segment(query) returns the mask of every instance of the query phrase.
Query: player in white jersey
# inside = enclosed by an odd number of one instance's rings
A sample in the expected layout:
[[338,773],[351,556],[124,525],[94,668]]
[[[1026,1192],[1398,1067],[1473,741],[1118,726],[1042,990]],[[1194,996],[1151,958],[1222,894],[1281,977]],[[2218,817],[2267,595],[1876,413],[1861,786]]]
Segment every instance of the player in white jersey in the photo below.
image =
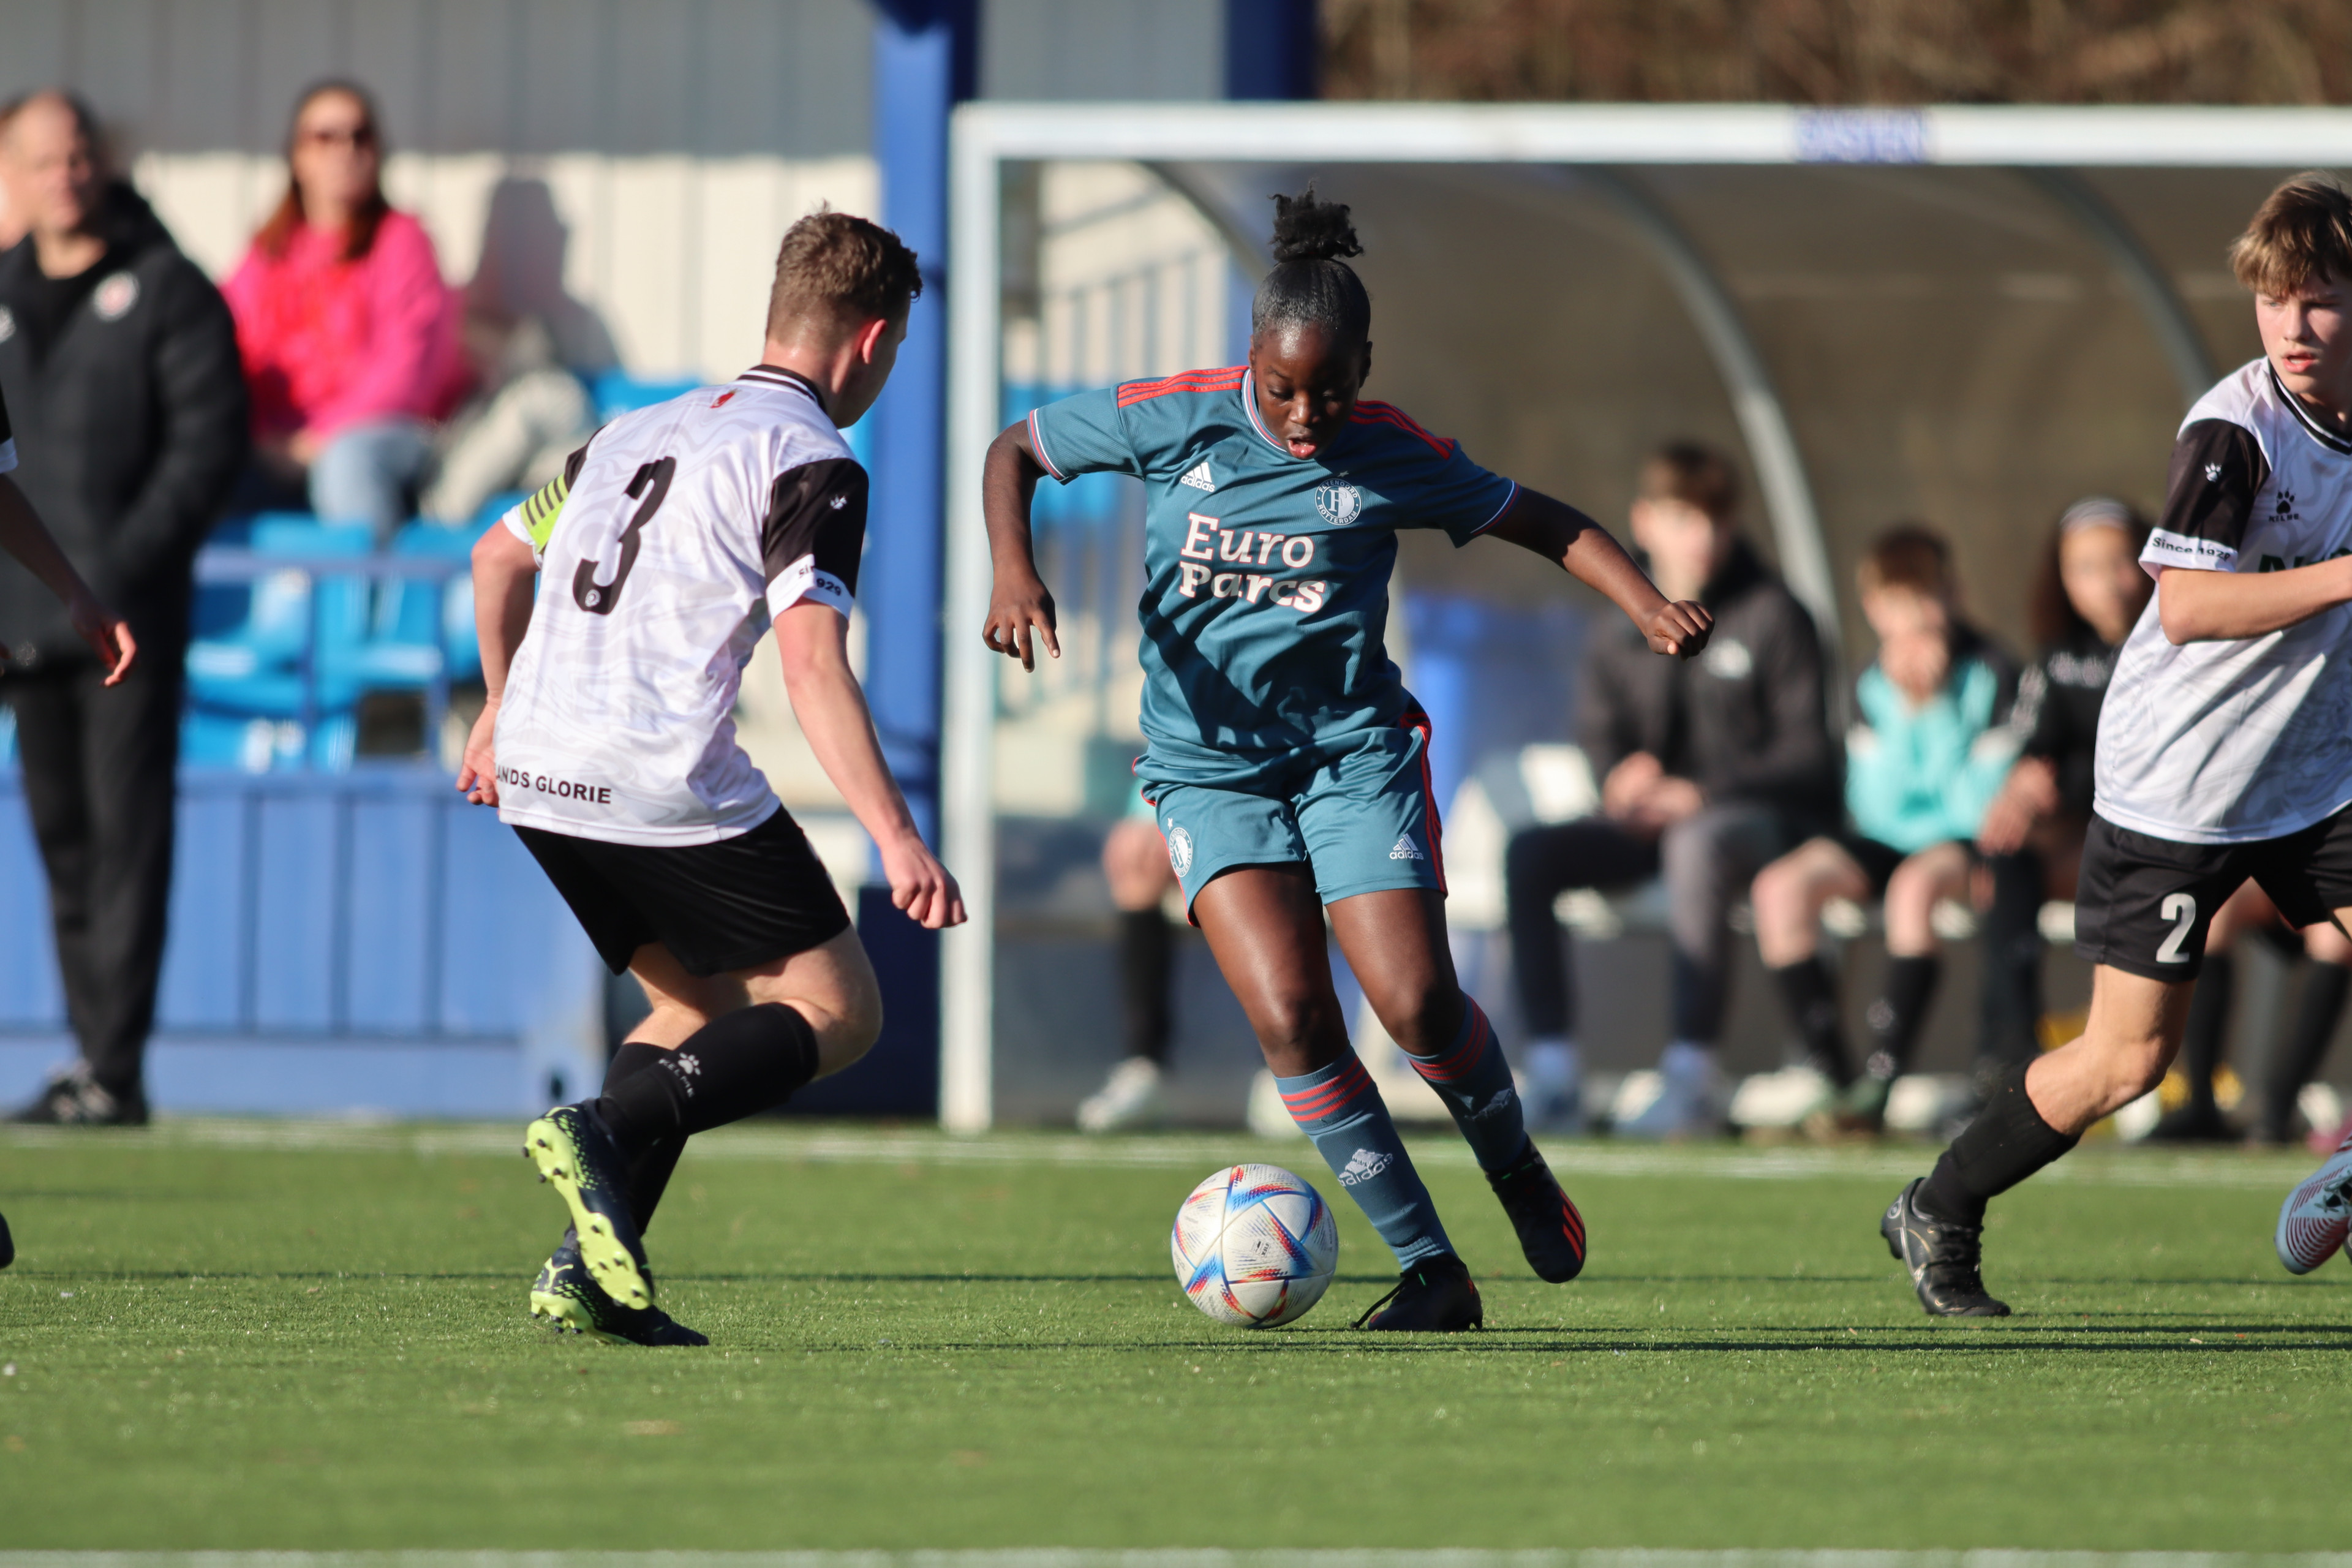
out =
[[733,736],[740,672],[772,624],[794,712],[820,763],[874,841],[896,906],[930,930],[964,920],[957,885],[924,845],[883,758],[845,648],[865,527],[868,480],[838,432],[870,408],[889,374],[920,280],[912,251],[867,220],[822,211],[793,226],[779,256],[762,363],[740,377],[615,419],[571,457],[562,474],[484,534],[473,555],[488,705],[469,739],[458,786],[515,827],[615,973],[633,972],[654,1007],[615,1055],[599,1097],[551,1110],[528,1130],[525,1150],[565,1199],[573,1224],[530,1292],[533,1315],[612,1340],[647,1344],[707,1343],[658,1310],[640,1237],[688,1137],[777,1106],[806,1082],[856,1062],[877,1037],[882,1009],[874,973],[823,866]]
[[2156,1086],[2179,1048],[2212,914],[2251,876],[2297,927],[2352,916],[2352,197],[2326,174],[2290,179],[2267,198],[2230,252],[2238,280],[2252,290],[2264,355],[2227,377],[2192,407],[2178,436],[2163,517],[2140,556],[2158,590],[2119,653],[2097,731],[2094,799],[2076,900],[2077,951],[2097,967],[2085,1034],[2008,1077],[1927,1178],[1908,1185],[1884,1215],[1880,1229],[1931,1315],[2006,1316],[1979,1278],[1981,1222],[1987,1201],[2066,1153],[2091,1125]]

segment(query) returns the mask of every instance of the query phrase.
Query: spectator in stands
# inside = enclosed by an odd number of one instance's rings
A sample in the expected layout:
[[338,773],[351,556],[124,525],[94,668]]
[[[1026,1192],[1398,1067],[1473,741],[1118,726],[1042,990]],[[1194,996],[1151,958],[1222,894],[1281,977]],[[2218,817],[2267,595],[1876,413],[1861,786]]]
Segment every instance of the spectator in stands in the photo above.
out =
[[2028,610],[2042,655],[2021,674],[2011,729],[2021,738],[2021,754],[1986,813],[1976,840],[1989,868],[1993,897],[1981,928],[1984,972],[1978,1076],[2021,1065],[2038,1054],[2042,949],[2038,913],[2046,898],[2071,898],[2092,805],[2094,749],[2101,707],[2118,648],[2153,595],[2153,581],[2137,562],[2149,525],[2129,505],[2108,497],[2089,497],[2068,507],[2052,531]]
[[144,1121],[143,1053],[155,1004],[170,886],[183,662],[189,635],[192,560],[246,458],[247,407],[232,321],[220,296],[128,184],[109,178],[95,118],[75,99],[47,91],[31,97],[10,117],[0,152],[30,235],[0,258],[0,378],[16,429],[17,481],[90,587],[128,619],[142,656],[116,687],[48,592],[19,566],[0,563],[0,618],[11,660],[0,686],[15,713],[27,805],[47,871],[60,973],[81,1057],[20,1118],[66,1123]]
[[583,381],[557,361],[551,332],[537,317],[507,320],[485,310],[466,312],[465,344],[478,391],[451,417],[435,443],[429,479],[418,500],[420,516],[440,526],[457,527],[475,521],[487,503],[505,492],[535,490],[560,473],[567,458],[594,430],[593,410]]
[[[1774,974],[1814,1071],[1840,1094],[1834,1118],[1843,1131],[1874,1131],[1882,1125],[1889,1088],[1907,1064],[1937,978],[1939,942],[1931,917],[1939,901],[1968,898],[1974,840],[2017,755],[2016,738],[2006,727],[2019,681],[2014,663],[1958,616],[1958,585],[1945,540],[1924,527],[1899,524],[1878,536],[1858,571],[1862,608],[1881,646],[1857,681],[1847,746],[1846,800],[1851,831],[1815,837],[1763,869],[1751,890],[1759,952]],[[1868,1010],[1873,1048],[1858,1078],[1851,1070],[1832,981],[1818,956],[1821,912],[1832,899],[1861,902],[1883,893],[1888,962],[1884,991]]]
[[1680,1136],[1711,1128],[1719,1113],[1714,1051],[1727,1000],[1729,909],[1764,863],[1835,823],[1837,762],[1825,725],[1822,656],[1812,619],[1759,559],[1737,528],[1739,475],[1728,458],[1699,445],[1677,442],[1659,449],[1643,467],[1631,531],[1662,594],[1702,603],[1716,618],[1711,646],[1695,661],[1655,659],[1640,635],[1613,622],[1595,629],[1580,668],[1580,738],[1601,789],[1600,814],[1575,822],[1526,829],[1510,841],[1506,866],[1512,949],[1521,1016],[1531,1037],[1524,1062],[1531,1082],[1530,1114],[1551,1126],[1575,1123],[1582,1110],[1570,970],[1552,905],[1565,889],[1622,889],[1664,872],[1672,912],[1672,1038],[1660,1060],[1663,1093],[1620,1131],[1640,1136]]
[[364,520],[384,539],[410,514],[412,498],[432,453],[434,426],[455,407],[467,384],[456,298],[442,278],[431,241],[415,218],[389,207],[380,184],[383,147],[378,118],[367,92],[350,82],[331,81],[310,89],[298,103],[289,140],[288,191],[226,286],[252,399],[258,468],[255,500],[282,505],[307,503],[325,521]]

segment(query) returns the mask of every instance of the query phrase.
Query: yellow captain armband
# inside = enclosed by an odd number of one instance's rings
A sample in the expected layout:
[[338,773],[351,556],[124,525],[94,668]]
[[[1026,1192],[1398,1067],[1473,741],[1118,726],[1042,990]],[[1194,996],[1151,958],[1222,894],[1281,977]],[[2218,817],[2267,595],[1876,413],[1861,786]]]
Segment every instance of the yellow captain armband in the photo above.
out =
[[560,473],[522,502],[520,510],[525,530],[534,551],[543,554],[568,498],[570,479],[568,475]]

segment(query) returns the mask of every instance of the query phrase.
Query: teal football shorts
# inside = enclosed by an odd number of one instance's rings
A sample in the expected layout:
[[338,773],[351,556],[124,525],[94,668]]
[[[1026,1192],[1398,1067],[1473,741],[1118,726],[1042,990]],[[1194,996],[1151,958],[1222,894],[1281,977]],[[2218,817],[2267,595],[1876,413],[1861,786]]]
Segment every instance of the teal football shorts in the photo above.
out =
[[1174,871],[1183,889],[1188,914],[1202,888],[1224,871],[1245,866],[1309,864],[1319,897],[1325,904],[1369,891],[1420,887],[1444,892],[1439,818],[1429,773],[1426,729],[1418,726],[1372,730],[1343,751],[1267,773],[1247,789],[1150,779],[1148,758],[1140,766]]

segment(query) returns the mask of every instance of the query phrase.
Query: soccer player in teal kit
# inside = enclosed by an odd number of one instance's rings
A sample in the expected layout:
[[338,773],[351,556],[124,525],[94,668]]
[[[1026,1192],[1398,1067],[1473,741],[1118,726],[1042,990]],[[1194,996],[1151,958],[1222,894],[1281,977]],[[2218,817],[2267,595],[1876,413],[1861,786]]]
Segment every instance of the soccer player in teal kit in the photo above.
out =
[[1381,1023],[1441,1095],[1510,1216],[1532,1268],[1554,1283],[1574,1278],[1585,1261],[1584,1223],[1528,1137],[1505,1058],[1481,1009],[1458,987],[1446,945],[1438,816],[1427,768],[1428,724],[1384,650],[1387,592],[1399,528],[1443,528],[1458,546],[1487,534],[1530,549],[1610,596],[1663,654],[1689,657],[1704,647],[1711,621],[1696,604],[1669,604],[1607,533],[1584,514],[1487,471],[1390,405],[1360,400],[1370,364],[1369,295],[1343,258],[1361,253],[1343,206],[1316,198],[1277,199],[1274,268],[1255,297],[1249,363],[1088,393],[1039,409],[992,443],[983,482],[996,579],[984,640],[1032,668],[1037,643],[1057,656],[1053,603],[1032,559],[1029,504],[1038,479],[1111,470],[1142,478],[1149,490],[1142,650],[1146,752],[1136,764],[1192,912],[1245,1010],[1292,1115],[1398,1258],[1401,1283],[1359,1321],[1374,1330],[1454,1331],[1480,1325],[1484,1309],[1375,1088],[1349,1045],[1326,954],[1325,913]]

